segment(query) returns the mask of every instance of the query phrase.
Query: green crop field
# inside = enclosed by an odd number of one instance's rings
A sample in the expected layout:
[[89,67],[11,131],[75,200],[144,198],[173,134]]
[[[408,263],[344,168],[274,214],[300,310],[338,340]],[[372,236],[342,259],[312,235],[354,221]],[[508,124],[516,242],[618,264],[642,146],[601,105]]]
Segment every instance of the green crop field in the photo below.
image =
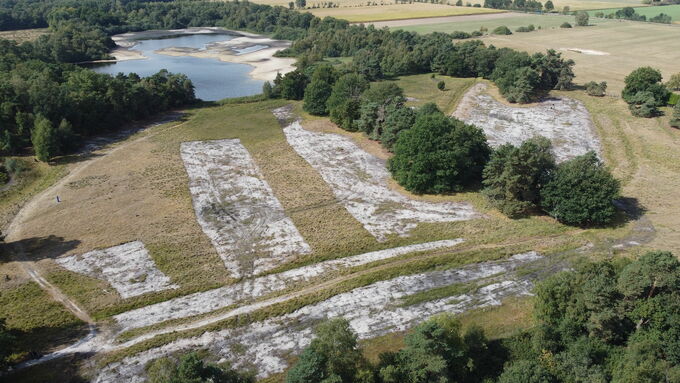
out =
[[[648,20],[649,19],[663,13],[669,15],[672,19],[674,23],[680,21],[680,5],[669,5],[667,6],[660,6],[638,7],[634,7],[636,13],[646,16]],[[597,13],[601,12],[607,15],[614,13],[622,8],[609,8],[605,9],[589,11],[589,15],[593,16]]]

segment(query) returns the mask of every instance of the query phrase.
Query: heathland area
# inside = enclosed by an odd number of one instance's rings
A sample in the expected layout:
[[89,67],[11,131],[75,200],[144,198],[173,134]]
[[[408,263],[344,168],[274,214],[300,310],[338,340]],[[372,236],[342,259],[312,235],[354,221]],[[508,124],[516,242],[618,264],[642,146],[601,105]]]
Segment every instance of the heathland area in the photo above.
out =
[[[674,382],[680,374],[680,337],[677,332],[680,278],[677,190],[680,186],[680,107],[673,93],[679,91],[677,25],[593,18],[579,27],[574,14],[528,14],[496,9],[423,3],[378,5],[339,2],[339,7],[304,9],[299,2],[273,7],[245,2],[82,2],[23,1],[0,5],[7,16],[0,21],[0,81],[2,176],[0,195],[0,379],[15,382],[436,382]],[[75,63],[108,59],[115,46],[109,37],[142,30],[169,30],[189,34],[206,32],[214,27],[251,33],[237,42],[215,42],[199,60],[218,53],[235,56],[273,50],[285,65],[273,81],[264,82],[261,94],[212,102],[197,100],[190,77],[164,71],[147,77],[99,74]],[[620,8],[633,3],[559,0],[553,6],[577,9]],[[349,24],[353,21],[397,20],[384,29]],[[170,47],[168,51],[186,53],[187,47]],[[513,34],[495,33],[503,25]]]

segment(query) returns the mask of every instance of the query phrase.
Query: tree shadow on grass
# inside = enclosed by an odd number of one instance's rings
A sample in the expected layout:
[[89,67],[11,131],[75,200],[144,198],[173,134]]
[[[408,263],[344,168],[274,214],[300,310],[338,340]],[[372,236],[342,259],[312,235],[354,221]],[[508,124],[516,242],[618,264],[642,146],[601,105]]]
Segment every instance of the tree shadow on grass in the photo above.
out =
[[0,242],[0,262],[5,262],[13,259],[13,256],[23,252],[30,261],[37,261],[48,258],[53,259],[58,257],[74,249],[80,244],[80,240],[66,240],[62,237],[51,235],[43,237],[36,237],[24,239],[12,242]]
[[147,119],[129,123],[126,128],[110,132],[94,137],[86,138],[79,150],[75,153],[55,158],[52,163],[56,165],[62,165],[76,163],[99,157],[105,154],[94,152],[106,146],[120,142],[140,131],[157,126],[172,122],[185,122],[188,118],[186,113],[174,111],[160,114]]
[[0,383],[53,383],[57,382],[62,383],[85,383],[89,381],[80,375],[80,369],[86,363],[86,359],[91,355],[77,354],[73,354],[36,365],[18,370],[10,371],[0,375]]

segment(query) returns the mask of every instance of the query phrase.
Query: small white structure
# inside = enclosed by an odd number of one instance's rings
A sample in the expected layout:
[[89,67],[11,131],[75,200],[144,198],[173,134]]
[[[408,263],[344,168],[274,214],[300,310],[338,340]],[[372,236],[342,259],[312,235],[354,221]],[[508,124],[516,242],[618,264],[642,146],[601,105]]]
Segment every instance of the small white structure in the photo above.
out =
[[96,250],[79,255],[75,255],[56,259],[57,263],[68,270],[106,281],[118,291],[122,298],[130,298],[147,293],[178,288],[175,284],[170,283],[170,279],[160,271],[156,267],[143,243],[139,241],[134,241],[128,243],[100,250]]

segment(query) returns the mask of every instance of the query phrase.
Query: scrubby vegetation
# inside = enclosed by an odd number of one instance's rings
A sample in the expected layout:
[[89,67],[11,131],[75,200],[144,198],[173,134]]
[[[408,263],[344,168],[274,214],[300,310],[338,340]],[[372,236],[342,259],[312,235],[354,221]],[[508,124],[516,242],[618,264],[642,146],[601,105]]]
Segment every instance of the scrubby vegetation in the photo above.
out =
[[607,83],[603,81],[603,82],[598,83],[594,81],[589,82],[585,84],[585,89],[588,95],[599,97],[602,97],[606,95]]
[[472,326],[463,331],[460,324],[453,315],[439,315],[416,327],[407,334],[404,341],[405,347],[397,352],[382,353],[374,366],[367,362],[348,323],[341,319],[332,320],[320,326],[311,345],[304,350],[298,362],[288,373],[286,383],[311,382],[454,382],[545,383],[589,382],[616,383],[632,382],[649,383],[676,381],[680,373],[680,334],[677,328],[677,319],[680,315],[680,262],[670,252],[649,252],[635,261],[622,260],[578,263],[574,270],[557,273],[537,285],[534,309],[535,327],[506,339],[490,341],[479,327]]
[[197,352],[192,352],[181,356],[178,360],[167,357],[156,359],[147,366],[147,383],[254,383],[256,378],[251,374],[244,374],[237,372],[226,365],[210,364],[204,363]]
[[625,79],[625,86],[622,92],[622,97],[629,105],[629,109],[633,115],[641,117],[652,117],[659,114],[658,108],[667,104],[670,93],[662,83],[662,76],[659,70],[649,67],[641,67],[630,73]]

